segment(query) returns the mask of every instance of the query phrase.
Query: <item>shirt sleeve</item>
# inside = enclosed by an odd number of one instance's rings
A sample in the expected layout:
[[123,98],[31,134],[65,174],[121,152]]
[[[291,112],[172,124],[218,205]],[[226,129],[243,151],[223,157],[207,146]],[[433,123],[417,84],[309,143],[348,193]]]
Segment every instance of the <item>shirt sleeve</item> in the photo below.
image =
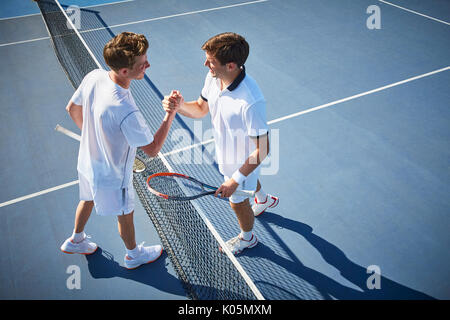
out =
[[130,146],[135,148],[144,146],[150,144],[153,140],[153,136],[144,119],[140,111],[134,111],[127,116],[122,122],[120,126],[123,133],[127,141]]
[[82,105],[83,104],[82,102],[83,100],[82,93],[85,81],[83,80],[82,82],[73,95],[71,99],[72,102],[78,105]]
[[97,70],[97,69],[88,73],[83,79],[81,83],[71,98],[71,99],[69,100],[78,105],[82,105],[83,103],[83,92],[85,87],[89,80]]
[[264,135],[268,133],[268,129],[266,113],[266,103],[264,100],[260,100],[249,106],[244,112],[244,122],[247,130],[247,134],[251,137],[256,137]]
[[204,85],[202,89],[200,97],[205,101],[207,102],[208,100],[209,89],[212,78],[212,77],[209,72],[208,73],[205,79]]

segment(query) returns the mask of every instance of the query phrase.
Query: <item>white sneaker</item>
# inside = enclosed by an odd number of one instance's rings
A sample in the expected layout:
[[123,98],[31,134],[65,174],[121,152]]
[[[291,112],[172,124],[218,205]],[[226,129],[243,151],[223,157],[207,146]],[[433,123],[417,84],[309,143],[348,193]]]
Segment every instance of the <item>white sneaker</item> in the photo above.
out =
[[[257,237],[253,234],[252,233],[252,237],[249,241],[242,239],[239,235],[227,241],[226,244],[229,250],[235,255],[241,253],[244,249],[248,248],[252,248],[257,245],[258,241]],[[220,251],[222,251],[222,248],[220,248]]]
[[62,252],[70,254],[74,254],[75,253],[88,255],[94,253],[97,249],[98,247],[96,243],[90,241],[90,236],[86,236],[82,241],[77,243],[73,242],[72,237],[69,238],[65,240],[65,241],[60,248]]
[[125,255],[124,262],[126,268],[129,269],[134,269],[142,265],[143,264],[147,264],[156,261],[161,255],[163,251],[163,249],[161,245],[157,245],[145,247],[142,245],[145,243],[141,243],[138,247],[140,252],[139,256],[135,258],[132,258],[127,255]]
[[252,207],[253,213],[254,211],[254,216],[258,216],[262,213],[268,208],[273,208],[277,206],[279,202],[279,198],[268,194],[265,201],[263,202],[258,202],[256,196],[254,199],[254,203]]

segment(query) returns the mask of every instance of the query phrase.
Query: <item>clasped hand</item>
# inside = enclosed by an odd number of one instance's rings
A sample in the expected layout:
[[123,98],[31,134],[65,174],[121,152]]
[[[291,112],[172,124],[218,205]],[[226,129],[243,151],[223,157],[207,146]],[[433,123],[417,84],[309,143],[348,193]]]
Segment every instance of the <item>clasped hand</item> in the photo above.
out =
[[178,90],[172,90],[171,94],[167,96],[166,95],[162,101],[162,105],[164,109],[167,113],[177,112],[184,102],[183,96],[181,94]]

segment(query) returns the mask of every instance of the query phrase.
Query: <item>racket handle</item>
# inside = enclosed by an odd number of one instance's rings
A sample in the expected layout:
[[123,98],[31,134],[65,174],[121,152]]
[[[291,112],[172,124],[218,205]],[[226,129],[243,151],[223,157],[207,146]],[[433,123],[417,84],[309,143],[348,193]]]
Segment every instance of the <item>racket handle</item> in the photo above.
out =
[[235,195],[247,197],[253,198],[254,197],[256,192],[255,191],[245,190],[236,190],[233,194]]
[[64,134],[76,140],[81,141],[81,136],[63,127],[58,124],[57,125],[55,129],[55,130]]

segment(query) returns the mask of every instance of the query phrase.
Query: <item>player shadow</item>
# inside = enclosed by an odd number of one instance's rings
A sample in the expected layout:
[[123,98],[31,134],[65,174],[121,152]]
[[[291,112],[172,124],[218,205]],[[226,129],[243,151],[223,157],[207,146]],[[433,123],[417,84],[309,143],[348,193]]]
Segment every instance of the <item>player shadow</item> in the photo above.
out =
[[163,254],[158,260],[152,263],[141,266],[135,269],[129,270],[119,264],[109,252],[103,250],[99,247],[95,253],[85,256],[88,263],[88,269],[91,275],[95,279],[100,279],[121,278],[138,282],[158,289],[162,291],[181,296],[185,296],[185,292],[180,285],[180,280],[168,273],[166,266],[166,260],[167,256],[165,252]]
[[[224,297],[234,296],[241,300],[246,298],[235,292],[231,294],[223,290],[208,286],[187,284],[185,289],[180,279],[167,272],[167,255],[164,251],[162,256],[156,261],[152,263],[143,265],[135,269],[130,270],[123,267],[114,259],[113,255],[108,252],[103,250],[99,247],[95,253],[85,256],[88,263],[88,269],[91,275],[95,279],[102,279],[121,278],[138,282],[168,293],[180,296],[186,296],[192,299],[217,299]],[[196,296],[191,296],[192,293],[197,294]]]
[[[380,279],[381,289],[368,289],[367,280],[372,274],[367,273],[367,268],[359,265],[349,259],[341,249],[319,236],[313,233],[313,229],[309,225],[269,212],[265,212],[257,219],[271,235],[272,235],[288,254],[289,258],[282,257],[270,247],[261,242],[258,245],[257,250],[248,250],[245,255],[268,259],[281,267],[288,272],[306,281],[311,286],[320,293],[322,299],[365,300],[430,300],[435,298],[416,290],[407,287],[381,275]],[[300,235],[310,243],[321,255],[324,260],[339,271],[341,276],[356,286],[358,290],[348,287],[329,277],[302,264],[271,228],[271,225],[290,230]],[[302,299],[304,288],[300,291],[292,283],[286,286],[294,290],[291,291],[284,286],[260,282],[262,287],[270,286],[270,295],[278,290],[282,296],[289,297],[286,299]],[[271,270],[275,272],[281,271]]]

